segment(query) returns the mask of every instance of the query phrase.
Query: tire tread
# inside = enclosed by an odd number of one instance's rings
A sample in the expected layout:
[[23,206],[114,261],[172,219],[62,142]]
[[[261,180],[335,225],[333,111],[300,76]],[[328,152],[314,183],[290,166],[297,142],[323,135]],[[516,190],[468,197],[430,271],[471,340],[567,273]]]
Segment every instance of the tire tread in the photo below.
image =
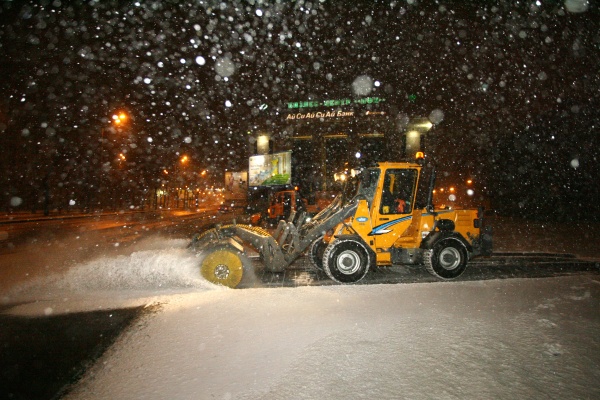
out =
[[[361,243],[355,240],[351,239],[335,239],[329,243],[323,254],[323,269],[326,273],[330,279],[339,283],[354,283],[360,281],[368,272],[372,263],[371,256],[368,249]],[[344,282],[334,277],[330,269],[328,261],[330,253],[334,251],[335,248],[345,243],[350,243],[350,242],[355,244],[359,246],[364,250],[366,258],[366,265],[364,273],[357,280],[350,282]]]

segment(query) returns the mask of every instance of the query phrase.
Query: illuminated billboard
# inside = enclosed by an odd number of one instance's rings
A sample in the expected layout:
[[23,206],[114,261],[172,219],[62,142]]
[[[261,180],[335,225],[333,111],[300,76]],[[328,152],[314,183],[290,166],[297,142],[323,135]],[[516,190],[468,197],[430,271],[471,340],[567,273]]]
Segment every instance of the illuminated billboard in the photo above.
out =
[[249,160],[249,186],[267,186],[291,184],[291,151],[277,153],[251,156]]
[[248,174],[245,170],[240,172],[225,172],[225,197],[233,199],[241,198],[245,198],[247,193],[247,178]]
[[353,99],[347,98],[322,100],[296,101],[287,103],[287,113],[283,113],[286,122],[302,122],[309,123],[313,121],[318,122],[371,120],[374,118],[387,116],[387,112],[384,103],[386,102],[385,98],[375,97],[364,97],[366,98]]

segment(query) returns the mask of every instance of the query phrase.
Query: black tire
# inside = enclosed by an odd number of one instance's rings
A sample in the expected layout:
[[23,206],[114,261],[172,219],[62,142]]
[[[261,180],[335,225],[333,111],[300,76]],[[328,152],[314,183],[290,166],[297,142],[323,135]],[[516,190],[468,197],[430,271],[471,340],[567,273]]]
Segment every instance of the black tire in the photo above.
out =
[[432,249],[428,250],[424,253],[424,263],[427,269],[430,273],[438,278],[446,280],[457,278],[464,272],[467,266],[468,258],[468,252],[464,245],[458,240],[454,238],[444,238],[435,243]]
[[323,256],[324,252],[328,245],[323,240],[324,235],[320,236],[320,237],[313,241],[309,248],[309,258],[312,266],[321,271],[323,271]]
[[370,253],[364,244],[356,240],[350,239],[336,239],[329,244],[325,250],[323,256],[323,269],[332,280],[342,283],[352,283],[360,281],[368,272],[371,262]]

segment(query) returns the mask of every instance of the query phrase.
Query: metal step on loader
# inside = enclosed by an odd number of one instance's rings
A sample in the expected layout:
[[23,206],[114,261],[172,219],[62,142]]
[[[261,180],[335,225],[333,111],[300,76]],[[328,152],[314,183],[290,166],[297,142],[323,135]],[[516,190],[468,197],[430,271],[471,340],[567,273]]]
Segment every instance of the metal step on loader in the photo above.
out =
[[432,274],[442,280],[457,278],[465,271],[469,259],[475,256],[490,255],[492,251],[491,227],[484,226],[483,209],[436,209],[431,202],[435,179],[435,169],[429,169],[430,179],[425,178],[425,168],[422,162],[383,162],[355,173],[355,194],[348,202],[343,193],[327,207],[307,222],[303,215],[292,214],[287,221],[280,221],[273,235],[260,227],[238,224],[219,226],[195,235],[189,246],[198,256],[202,276],[211,282],[234,288],[247,277],[253,276],[253,265],[246,256],[248,246],[258,252],[262,265],[267,271],[280,272],[284,270],[300,257],[306,254],[314,267],[324,271],[332,280],[341,283],[354,283],[364,278],[370,268],[394,265],[422,265]]

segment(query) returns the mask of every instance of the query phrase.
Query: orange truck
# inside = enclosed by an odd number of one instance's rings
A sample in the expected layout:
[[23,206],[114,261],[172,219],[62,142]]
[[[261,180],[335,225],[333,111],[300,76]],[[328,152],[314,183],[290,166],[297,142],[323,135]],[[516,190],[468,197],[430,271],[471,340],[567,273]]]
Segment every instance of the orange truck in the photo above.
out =
[[273,197],[267,212],[268,221],[275,222],[288,219],[292,211],[307,211],[307,204],[306,200],[301,198],[296,190],[286,190],[284,191],[276,192]]
[[267,212],[268,219],[272,222],[276,222],[279,220],[287,220],[293,211],[297,212],[304,211],[308,217],[315,215],[328,206],[337,196],[337,192],[316,192],[314,196],[314,201],[310,202],[306,199],[301,197],[296,190],[286,190],[275,193]]

